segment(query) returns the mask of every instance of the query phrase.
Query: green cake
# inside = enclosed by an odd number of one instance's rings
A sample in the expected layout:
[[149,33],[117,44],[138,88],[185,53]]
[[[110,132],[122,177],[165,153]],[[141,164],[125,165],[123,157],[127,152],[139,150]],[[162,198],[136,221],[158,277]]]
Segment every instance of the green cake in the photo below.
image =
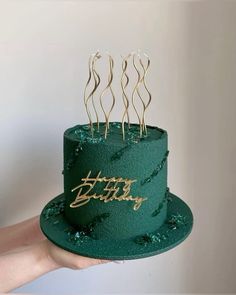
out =
[[[132,237],[149,231],[153,231],[163,224],[167,212],[165,199],[167,187],[167,132],[154,127],[148,127],[149,136],[140,140],[139,137],[139,127],[132,124],[126,141],[122,141],[121,130],[121,123],[110,123],[109,135],[106,141],[103,139],[102,132],[96,134],[96,137],[92,138],[87,125],[76,126],[67,130],[64,135],[64,191],[66,199],[65,216],[72,225],[79,226],[86,226],[95,216],[106,214],[110,217],[96,225],[96,230],[92,235],[97,239],[105,239],[109,238],[122,239]],[[88,174],[90,178],[96,178],[99,174],[99,178],[97,182],[88,182],[94,184],[93,188],[86,195],[92,196],[94,194],[108,197],[104,200],[93,198],[89,199],[87,203],[83,204],[77,195],[80,189],[75,189]],[[119,196],[125,195],[125,185],[129,191],[127,197],[132,196],[133,200],[120,199]],[[153,213],[162,203],[163,207],[159,214],[153,217]],[[80,195],[86,192],[91,187],[85,186]],[[105,176],[108,180],[99,181]],[[118,188],[117,192],[113,192],[116,187]],[[108,187],[105,192],[104,190],[108,183]],[[132,180],[130,183],[124,180]],[[115,181],[110,181],[113,177]],[[78,202],[75,202],[77,196]],[[114,199],[113,195],[118,198]]]
[[166,131],[157,127],[144,125],[121,122],[109,122],[104,123],[77,125],[64,131],[64,193],[58,196],[48,203],[43,210],[40,219],[41,228],[47,238],[60,247],[71,252],[90,257],[108,259],[132,259],[141,258],[162,253],[177,245],[187,237],[191,230],[193,221],[193,217],[190,209],[183,201],[169,191],[167,184],[168,138]]

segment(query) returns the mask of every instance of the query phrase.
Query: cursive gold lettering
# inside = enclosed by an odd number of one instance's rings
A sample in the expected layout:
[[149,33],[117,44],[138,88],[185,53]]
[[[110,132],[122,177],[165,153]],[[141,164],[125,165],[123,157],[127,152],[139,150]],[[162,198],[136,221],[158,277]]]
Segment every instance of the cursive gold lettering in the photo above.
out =
[[[123,201],[132,201],[135,203],[133,207],[134,210],[138,210],[142,204],[143,201],[147,200],[147,198],[138,197],[134,197],[129,195],[132,183],[136,182],[136,180],[126,179],[119,177],[114,177],[110,178],[104,177],[100,177],[102,171],[100,171],[95,178],[90,178],[91,172],[90,170],[86,178],[82,178],[82,183],[71,190],[71,192],[78,191],[75,199],[70,205],[71,208],[74,208],[82,206],[88,203],[92,199],[98,199],[106,203],[114,200]],[[106,194],[105,195],[99,194],[93,194],[89,195],[89,194],[98,182],[104,182],[107,184],[103,190]],[[123,183],[122,194],[118,196],[117,195],[120,189],[118,185],[119,183]]]

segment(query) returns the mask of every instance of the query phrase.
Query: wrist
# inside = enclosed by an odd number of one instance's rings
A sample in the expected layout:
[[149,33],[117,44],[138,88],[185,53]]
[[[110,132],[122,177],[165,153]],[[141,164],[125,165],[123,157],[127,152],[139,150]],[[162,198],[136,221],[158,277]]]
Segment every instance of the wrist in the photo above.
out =
[[44,274],[58,268],[57,266],[50,257],[48,250],[47,243],[44,241],[10,252],[0,256],[0,266],[1,264],[0,273],[0,292],[7,292],[21,286],[26,283],[31,281]]
[[58,269],[59,267],[52,258],[50,254],[50,243],[48,240],[44,240],[46,241],[43,241],[38,244],[37,255],[38,264],[39,268],[39,272],[41,272],[41,274],[45,273]]

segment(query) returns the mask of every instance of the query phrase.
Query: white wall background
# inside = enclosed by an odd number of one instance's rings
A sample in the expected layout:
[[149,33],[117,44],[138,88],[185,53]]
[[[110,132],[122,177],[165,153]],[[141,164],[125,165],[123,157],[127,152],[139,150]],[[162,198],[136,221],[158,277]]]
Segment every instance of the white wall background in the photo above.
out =
[[[153,102],[148,117],[148,122],[167,129],[169,134],[169,185],[172,191],[181,196],[193,208],[195,223],[192,235],[182,245],[160,256],[127,262],[120,265],[113,263],[80,271],[62,269],[48,274],[21,288],[16,292],[49,293],[89,293],[188,292],[221,293],[236,292],[236,237],[235,233],[236,223],[235,213],[236,199],[236,164],[235,160],[236,142],[235,136],[236,114],[236,1],[231,1],[45,1],[0,1],[0,128],[1,132],[0,149],[0,225],[5,226],[39,214],[46,202],[61,192],[63,188],[62,167],[62,134],[65,129],[87,119],[82,104],[82,95],[87,75],[87,56],[98,49],[110,51],[116,57],[138,48],[142,49],[150,55],[152,62],[148,83],[153,94]],[[119,118],[119,110],[115,109],[113,119]]]

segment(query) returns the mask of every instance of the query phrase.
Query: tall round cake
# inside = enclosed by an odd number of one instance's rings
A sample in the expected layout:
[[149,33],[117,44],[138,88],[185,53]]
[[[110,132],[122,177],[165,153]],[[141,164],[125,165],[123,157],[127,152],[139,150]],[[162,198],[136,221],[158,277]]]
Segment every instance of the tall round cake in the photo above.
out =
[[64,192],[66,200],[65,216],[73,226],[84,227],[97,216],[108,216],[103,221],[97,224],[93,234],[93,238],[100,239],[124,239],[134,237],[156,229],[162,225],[166,218],[167,210],[166,194],[167,190],[167,132],[158,128],[147,126],[148,136],[139,138],[139,126],[132,123],[124,141],[121,132],[121,123],[114,122],[110,124],[108,138],[104,140],[104,124],[100,124],[100,130],[92,135],[88,125],[78,125],[65,131],[64,136]]
[[147,132],[146,136],[140,136],[140,130],[139,125],[133,124],[125,127],[127,131],[124,141],[121,130],[122,124],[118,122],[111,122],[107,138],[104,137],[105,124],[101,123],[91,134],[90,125],[77,125],[64,131],[64,193],[56,197],[46,205],[42,212],[40,221],[42,230],[52,242],[66,250],[82,255],[96,258],[117,259],[134,259],[159,254],[172,248],[184,240],[191,231],[193,219],[191,211],[187,205],[178,197],[170,193],[167,184],[167,159],[168,155],[167,132],[157,127],[147,126]]

